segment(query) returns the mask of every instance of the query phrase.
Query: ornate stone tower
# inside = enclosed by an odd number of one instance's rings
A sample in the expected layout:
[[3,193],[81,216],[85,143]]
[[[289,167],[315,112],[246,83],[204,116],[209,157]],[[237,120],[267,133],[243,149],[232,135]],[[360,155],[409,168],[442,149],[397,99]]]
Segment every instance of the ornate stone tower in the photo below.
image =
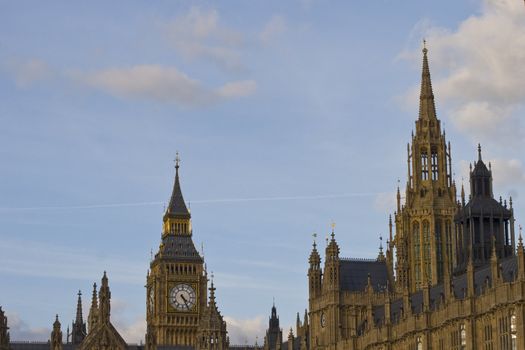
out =
[[179,175],[179,158],[177,154],[175,180],[173,190],[169,204],[163,218],[163,225],[161,243],[158,251],[151,262],[146,284],[147,294],[147,327],[146,342],[150,350],[157,346],[197,346],[197,333],[202,313],[207,305],[207,276],[204,266],[204,261],[196,249],[192,240],[191,216],[184,201],[180,186]]
[[82,309],[81,291],[79,290],[78,294],[77,305],[76,316],[75,320],[72,324],[72,344],[76,345],[80,344],[86,336],[86,324],[83,320]]
[[452,267],[452,231],[454,215],[457,209],[456,198],[456,188],[451,176],[451,149],[445,138],[445,133],[441,131],[441,124],[436,114],[426,47],[423,50],[423,64],[420,97],[419,117],[416,122],[416,133],[412,137],[412,143],[407,145],[408,161],[408,176],[406,187],[405,201],[402,206],[399,187],[397,197],[397,211],[395,217],[396,233],[392,245],[396,249],[397,263],[396,269],[397,281],[396,287],[399,293],[406,287],[412,292],[422,288],[425,283],[436,284],[442,281],[445,268]]
[[212,275],[211,287],[209,289],[210,293],[209,302],[206,308],[202,313],[200,320],[197,338],[198,339],[196,349],[199,350],[227,350],[229,347],[229,340],[227,336],[226,322],[224,321],[222,316],[218,309],[215,298],[215,289],[213,282],[213,273]]
[[1,307],[0,308],[0,350],[9,350],[10,346],[10,336],[8,331],[9,329],[7,319]]
[[278,341],[282,342],[282,330],[279,324],[279,319],[276,308],[274,303],[271,310],[271,315],[269,319],[269,325],[265,335],[264,342],[264,350],[280,350],[280,346],[277,347]]
[[62,338],[61,325],[58,318],[58,314],[56,317],[54,324],[53,322],[53,329],[51,333],[50,346],[50,350],[62,350]]
[[462,188],[461,201],[461,206],[455,218],[456,227],[455,234],[455,240],[456,260],[455,273],[461,273],[465,271],[467,264],[471,257],[475,267],[490,263],[493,250],[499,260],[514,255],[515,247],[514,217],[511,197],[509,201],[510,208],[505,202],[494,200],[491,169],[486,166],[482,159],[480,145],[478,145],[478,159],[470,173],[470,198],[467,204],[465,200],[465,194]]

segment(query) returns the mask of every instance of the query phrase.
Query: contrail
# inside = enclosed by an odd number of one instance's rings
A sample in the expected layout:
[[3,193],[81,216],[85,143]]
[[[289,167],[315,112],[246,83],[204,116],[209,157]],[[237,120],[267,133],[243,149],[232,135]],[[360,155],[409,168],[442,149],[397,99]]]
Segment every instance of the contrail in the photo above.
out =
[[[246,202],[269,201],[285,201],[302,200],[325,199],[331,199],[357,197],[367,197],[390,193],[390,192],[373,192],[368,193],[356,193],[336,194],[316,195],[294,196],[263,197],[241,198],[208,199],[188,201],[191,204],[203,204],[226,203]],[[46,210],[67,210],[88,209],[111,208],[129,207],[152,206],[162,205],[166,203],[162,201],[152,201],[150,202],[136,202],[118,203],[102,204],[80,205],[48,206],[20,207],[0,207],[0,212],[23,211]]]

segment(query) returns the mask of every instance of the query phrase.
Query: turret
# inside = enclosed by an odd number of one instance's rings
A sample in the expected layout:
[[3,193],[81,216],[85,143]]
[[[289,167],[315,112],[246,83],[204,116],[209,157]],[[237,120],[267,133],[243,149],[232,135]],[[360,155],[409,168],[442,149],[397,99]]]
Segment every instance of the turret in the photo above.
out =
[[291,327],[288,336],[288,344],[287,342],[288,347],[287,350],[294,350],[294,336],[292,328]]
[[517,255],[518,265],[518,279],[521,281],[525,281],[525,254],[522,236],[521,227],[520,225],[520,231],[518,241]]
[[79,289],[77,303],[76,316],[75,320],[72,324],[72,344],[77,345],[83,341],[87,334],[86,329],[86,324],[83,320],[82,309],[82,301],[81,297],[82,293]]
[[8,323],[7,317],[2,309],[1,305],[0,308],[0,350],[9,350],[10,346],[10,339]]
[[50,350],[62,350],[62,338],[61,325],[58,318],[57,314],[56,317],[54,324],[53,322],[53,329],[51,333],[50,342]]
[[325,258],[326,256],[325,264],[323,280],[323,288],[326,290],[339,290],[339,248],[337,243],[335,239],[335,224],[332,225],[331,239],[328,244],[325,251]]
[[105,270],[101,282],[101,286],[99,292],[99,318],[100,316],[99,322],[105,324],[109,324],[110,320],[110,305],[111,293],[109,288],[108,279]]
[[93,285],[92,301],[88,316],[88,328],[89,332],[92,332],[96,326],[98,322],[99,316],[98,304],[97,295],[97,286],[95,282]]
[[314,239],[312,251],[309,258],[309,268],[308,272],[309,284],[309,298],[311,299],[315,298],[319,296],[321,292],[322,281],[321,260],[320,256],[316,248],[317,246],[315,240],[315,233],[314,235]]

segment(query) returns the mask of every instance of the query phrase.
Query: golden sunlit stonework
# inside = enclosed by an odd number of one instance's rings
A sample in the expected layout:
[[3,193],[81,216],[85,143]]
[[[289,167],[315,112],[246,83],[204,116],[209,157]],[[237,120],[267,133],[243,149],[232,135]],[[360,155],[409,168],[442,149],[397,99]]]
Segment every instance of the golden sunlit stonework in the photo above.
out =
[[[459,198],[452,174],[452,151],[436,113],[429,66],[428,50],[424,47],[419,113],[411,140],[407,147],[407,177],[404,197],[398,187],[396,212],[389,218],[389,236],[385,253],[381,244],[378,256],[371,259],[341,258],[334,225],[322,256],[315,239],[308,260],[308,307],[302,319],[297,315],[295,334],[292,328],[284,338],[275,304],[272,309],[262,349],[269,350],[525,350],[525,251],[520,233],[516,242],[513,202],[495,199],[491,166],[483,161],[480,145],[477,158],[470,170],[470,194],[467,200],[463,186]],[[183,199],[179,175],[180,161],[177,154],[173,190],[163,218],[160,244],[150,263],[145,285],[146,331],[144,345],[127,345],[110,321],[111,299],[108,277],[104,272],[98,292],[95,283],[86,327],[82,313],[81,292],[78,296],[76,317],[70,332],[68,327],[64,341],[58,316],[54,320],[49,342],[43,343],[10,342],[7,318],[0,307],[0,350],[115,350],[214,349],[218,350],[250,348],[256,350],[258,346],[233,346],[229,344],[226,324],[218,308],[213,280],[209,280],[203,255],[195,248],[192,235],[191,215]]]

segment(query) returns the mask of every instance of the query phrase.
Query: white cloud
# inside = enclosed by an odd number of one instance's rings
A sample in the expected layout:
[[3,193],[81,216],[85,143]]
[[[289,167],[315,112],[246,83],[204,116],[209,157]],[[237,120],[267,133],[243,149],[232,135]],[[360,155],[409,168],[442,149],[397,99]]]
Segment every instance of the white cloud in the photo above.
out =
[[216,10],[203,10],[198,7],[192,7],[187,14],[178,17],[166,26],[169,39],[176,49],[188,58],[201,58],[208,59],[224,69],[238,71],[244,68],[242,63],[239,48],[242,44],[243,38],[241,33],[226,27],[220,24],[219,15]]
[[215,89],[205,88],[199,81],[192,79],[174,67],[168,67],[157,65],[139,65],[128,68],[116,68],[103,70],[87,74],[83,73],[75,75],[77,80],[115,96],[126,98],[137,98],[167,103],[174,103],[186,106],[202,106],[228,99],[247,96],[254,93],[257,85],[254,80],[229,82]]
[[521,160],[517,159],[503,159],[497,158],[491,161],[493,174],[494,184],[495,187],[512,188],[525,184],[525,168]]
[[279,35],[286,30],[286,24],[283,16],[279,15],[274,15],[267,23],[260,34],[260,40],[265,44],[269,44],[275,37]]
[[251,80],[246,80],[244,81],[240,81],[230,82],[217,89],[217,94],[225,98],[229,98],[242,97],[252,95],[256,91],[257,85],[255,81]]
[[11,341],[45,341],[49,339],[51,331],[51,329],[43,327],[39,328],[33,328],[29,327],[27,323],[20,318],[18,314],[6,312],[10,334]]
[[238,319],[228,316],[223,316],[227,324],[228,335],[230,339],[230,344],[235,345],[254,344],[258,336],[258,344],[262,345],[266,328],[266,324],[264,322],[267,318],[261,315],[252,318],[244,319]]
[[146,330],[146,319],[145,315],[141,315],[131,322],[126,316],[126,312],[128,308],[128,304],[122,299],[115,298],[111,300],[111,308],[112,310],[111,321],[120,334],[125,339],[126,343],[139,344],[144,342]]
[[13,75],[16,85],[21,88],[26,88],[32,85],[38,81],[44,80],[50,78],[53,74],[52,70],[47,63],[39,59],[32,59],[23,62],[17,61],[11,61],[6,64],[6,69]]
[[[434,77],[441,77],[433,80],[437,99],[450,112],[455,126],[470,136],[474,142],[517,144],[523,142],[522,121],[517,112],[525,106],[525,90],[522,85],[525,80],[525,12],[522,1],[512,0],[484,0],[480,14],[467,18],[454,30],[427,25],[422,31],[421,37],[426,37],[429,43],[431,67]],[[420,53],[416,56],[420,59]]]

